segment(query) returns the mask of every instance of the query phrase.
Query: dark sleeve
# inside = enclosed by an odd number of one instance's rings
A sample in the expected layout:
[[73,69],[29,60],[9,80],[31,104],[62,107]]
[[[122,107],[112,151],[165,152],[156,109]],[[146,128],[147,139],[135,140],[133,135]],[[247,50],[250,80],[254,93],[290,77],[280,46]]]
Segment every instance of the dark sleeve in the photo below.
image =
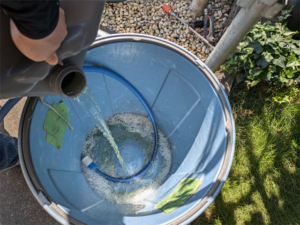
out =
[[34,39],[40,39],[45,37],[52,33],[56,26],[58,21],[59,15],[59,0],[34,0],[30,1],[14,0],[1,0],[0,3],[3,8],[12,19],[21,33],[29,38]]

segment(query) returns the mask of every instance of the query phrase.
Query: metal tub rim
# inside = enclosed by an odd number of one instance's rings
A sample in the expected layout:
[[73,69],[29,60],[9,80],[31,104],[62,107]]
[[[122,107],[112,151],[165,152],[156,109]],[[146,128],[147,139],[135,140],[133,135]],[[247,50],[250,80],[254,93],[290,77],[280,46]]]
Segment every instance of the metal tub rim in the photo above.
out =
[[[228,135],[224,159],[217,178],[209,192],[193,209],[189,210],[186,214],[167,223],[168,224],[188,224],[194,220],[207,209],[207,208],[214,200],[219,193],[227,178],[231,168],[235,149],[235,125],[233,115],[230,104],[225,92],[217,78],[204,62],[188,51],[180,46],[174,43],[164,39],[148,35],[140,34],[114,34],[97,38],[94,43],[90,46],[89,50],[105,44],[118,42],[131,41],[137,42],[141,41],[159,45],[174,51],[183,56],[195,65],[200,70],[201,70],[214,89],[222,105],[223,111],[225,115],[226,123],[226,130]],[[41,186],[35,178],[33,169],[31,167],[30,160],[26,154],[27,144],[25,140],[27,139],[26,133],[29,124],[24,123],[31,118],[28,114],[30,110],[32,115],[35,103],[37,100],[36,96],[27,99],[26,103],[23,110],[20,121],[18,147],[21,168],[27,184],[32,193],[42,207],[55,219],[62,224],[82,224],[81,222],[71,217],[53,202],[46,197]]]

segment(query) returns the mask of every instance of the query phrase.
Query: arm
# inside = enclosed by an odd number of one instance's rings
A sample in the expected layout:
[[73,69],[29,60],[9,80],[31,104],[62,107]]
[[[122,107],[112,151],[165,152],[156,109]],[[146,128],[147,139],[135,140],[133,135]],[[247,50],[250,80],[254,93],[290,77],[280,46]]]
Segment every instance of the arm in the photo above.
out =
[[22,1],[1,1],[1,5],[5,11],[10,17],[10,21],[11,35],[14,42],[18,49],[26,56],[36,62],[45,61],[52,65],[56,64],[58,60],[57,56],[55,52],[59,47],[61,43],[67,34],[64,12],[59,6],[59,1],[47,0],[49,1]]

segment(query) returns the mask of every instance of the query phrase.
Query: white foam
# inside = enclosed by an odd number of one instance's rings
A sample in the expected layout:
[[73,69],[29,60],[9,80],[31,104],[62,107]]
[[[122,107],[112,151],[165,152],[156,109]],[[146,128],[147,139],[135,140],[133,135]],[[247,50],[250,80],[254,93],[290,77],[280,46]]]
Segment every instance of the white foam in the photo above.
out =
[[[133,182],[127,183],[112,183],[84,166],[81,167],[88,181],[93,189],[99,194],[111,202],[121,204],[133,204],[142,201],[160,187],[167,178],[170,171],[172,162],[171,149],[169,142],[163,134],[161,130],[159,130],[159,143],[158,154],[160,154],[160,161],[157,156],[152,166],[143,177]],[[121,124],[126,127],[127,131],[139,133],[142,137],[151,138],[154,142],[152,122],[146,117],[138,114],[128,113],[122,113],[114,116],[107,120],[107,125],[116,125]],[[97,144],[98,138],[93,136],[97,131],[95,130],[86,141],[83,153],[85,155],[91,155],[93,147]],[[137,187],[141,187],[136,189],[133,187]],[[120,190],[123,190],[121,194]]]

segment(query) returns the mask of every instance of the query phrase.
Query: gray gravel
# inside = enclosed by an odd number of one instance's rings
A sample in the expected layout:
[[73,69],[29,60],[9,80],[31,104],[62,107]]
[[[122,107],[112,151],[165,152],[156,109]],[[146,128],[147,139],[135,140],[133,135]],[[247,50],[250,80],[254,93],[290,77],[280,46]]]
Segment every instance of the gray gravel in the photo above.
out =
[[[189,7],[192,0],[153,0],[149,1],[141,0],[128,0],[120,3],[107,3],[101,20],[101,25],[110,30],[119,33],[138,33],[151,35],[163,38],[173,42],[185,48],[198,57],[204,62],[212,50],[209,46],[208,46],[185,26],[175,18],[166,14],[161,7],[164,3],[172,7],[174,11],[181,19],[187,23],[193,20],[191,15],[189,13]],[[210,15],[214,16],[215,24],[215,30],[216,41],[218,41],[220,37],[227,19],[231,6],[232,0],[210,0],[207,7]],[[203,29],[197,28],[196,31],[203,36]],[[195,19],[196,21],[203,20],[203,16]]]

